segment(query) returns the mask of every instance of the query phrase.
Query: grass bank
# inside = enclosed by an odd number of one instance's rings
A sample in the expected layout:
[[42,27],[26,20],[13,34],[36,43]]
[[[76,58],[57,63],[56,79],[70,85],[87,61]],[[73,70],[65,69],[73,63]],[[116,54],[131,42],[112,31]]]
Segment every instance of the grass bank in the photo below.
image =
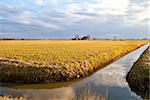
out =
[[26,41],[28,40],[21,41],[14,40],[10,41],[0,41],[0,75],[1,73],[0,81],[5,82],[29,83],[43,83],[67,81],[76,79],[90,75],[96,71],[97,70],[103,67],[118,58],[138,48],[146,43],[148,43],[148,41],[144,40],[134,40],[114,41],[110,40],[106,41],[105,40],[97,41],[58,41],[30,40]]
[[140,94],[142,98],[148,99],[150,98],[149,96],[149,92],[150,88],[149,83],[150,78],[149,76],[150,72],[149,74],[150,68],[150,47],[148,47],[140,57],[134,64],[130,71],[129,72],[127,76],[127,80],[131,89],[132,90],[138,94],[139,96]]

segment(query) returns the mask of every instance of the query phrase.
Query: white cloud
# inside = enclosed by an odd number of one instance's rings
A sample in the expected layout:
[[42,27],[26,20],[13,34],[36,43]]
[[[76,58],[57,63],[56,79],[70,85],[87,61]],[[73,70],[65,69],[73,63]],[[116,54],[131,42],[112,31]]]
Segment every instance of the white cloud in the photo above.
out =
[[35,16],[30,12],[28,11],[23,11],[22,13],[17,16],[15,16],[17,15],[13,16],[16,20],[16,21],[20,22],[24,24],[31,24],[31,20],[30,22],[31,19],[37,17]]
[[0,8],[3,9],[3,8],[12,9],[15,7],[12,5],[1,3],[0,4]]
[[51,3],[56,6],[59,2],[59,0],[51,0]]
[[[142,5],[147,3],[149,1],[138,4],[140,3],[132,3],[132,1],[126,0],[98,0],[95,2],[84,2],[82,3],[74,2],[68,5],[67,6],[66,12],[72,13],[69,15],[72,16],[76,17],[76,19],[80,20],[84,19],[93,20],[97,21],[97,19],[99,20],[98,22],[110,21],[109,16],[113,17],[111,19],[115,18],[116,16],[120,16],[120,19],[124,19],[122,20],[122,24],[127,25],[137,25],[135,24],[141,25],[148,24],[143,21],[148,19],[150,16],[148,13],[147,7]],[[95,16],[90,16],[90,14],[97,15]],[[82,13],[86,13],[86,17],[84,14]]]
[[[139,28],[140,26],[145,27],[147,27],[147,21],[150,15],[148,13],[147,6],[143,6],[147,4],[147,2],[143,1],[139,3],[135,2],[136,0],[134,2],[130,0],[102,0],[88,1],[90,0],[84,1],[80,1],[66,0],[62,1],[58,0],[31,0],[33,1],[28,0],[26,1],[24,0],[23,4],[18,5],[16,4],[12,5],[3,3],[5,4],[0,5],[1,9],[0,8],[0,13],[1,15],[0,20],[4,20],[10,22],[16,22],[23,26],[32,26],[38,28],[51,29],[58,31],[63,30],[68,32],[68,27],[76,30],[72,30],[73,32],[80,31],[84,32],[84,31],[88,32],[89,31],[92,33],[108,32],[110,35],[111,33],[112,32],[109,33],[108,28],[108,26],[110,30],[118,31],[120,27],[120,31],[125,30],[124,27],[132,27],[130,26],[137,27]],[[79,27],[83,25],[83,28]]]
[[100,15],[124,15],[128,9],[129,4],[129,0],[100,0],[102,1],[98,1],[93,3],[86,3],[86,7],[87,11],[99,14]]
[[[94,75],[99,77],[96,77],[92,80],[96,83],[94,84],[108,86],[113,87],[117,86],[122,87],[126,87],[127,85],[127,83],[124,77],[126,76],[127,68],[120,64],[114,64],[110,65],[106,68],[101,70],[98,74],[98,72]],[[118,71],[116,74],[116,70],[118,70]]]
[[141,4],[135,3],[131,3],[129,7],[129,11],[125,17],[124,15],[124,21],[126,24],[127,25],[146,25],[146,27],[148,23],[147,22],[150,16],[150,14],[147,12],[150,12],[150,11],[146,5],[149,3],[147,2],[145,2]]
[[[73,23],[84,20],[100,22],[104,23],[102,22],[108,21],[108,16],[113,16],[111,15],[115,16],[126,15],[127,11],[128,11],[129,1],[130,0],[102,0],[98,1],[98,0],[95,2],[73,2],[69,3],[64,6],[65,8],[63,12],[67,15],[66,16],[64,19],[65,22],[65,19],[68,23],[68,21],[72,23]],[[61,9],[58,10],[62,11]]]
[[[39,15],[38,15],[31,11],[26,10],[22,10],[20,13],[20,11],[12,14],[10,15],[6,18],[3,17],[0,19],[4,18],[5,19],[9,19],[10,21],[10,19],[15,22],[23,24],[28,25],[38,26],[45,27],[53,29],[58,29],[56,30],[62,29],[62,27],[58,25],[56,25],[56,24],[49,21],[47,21],[40,19]],[[15,8],[11,10],[16,10],[16,8]]]
[[[49,11],[47,12],[51,12],[52,10],[57,11],[54,13],[63,12],[65,16],[61,18],[52,18],[55,19],[61,23],[66,24],[66,25],[73,24],[79,21],[85,20],[92,21],[97,21],[103,23],[107,21],[108,23],[110,17],[108,16],[111,16],[115,18],[115,16],[121,16],[122,22],[127,25],[133,25],[138,23],[139,24],[141,23],[142,25],[142,21],[148,17],[147,11],[145,10],[146,8],[138,4],[132,4],[132,2],[128,0],[97,0],[94,2],[74,2],[71,0],[71,3],[68,3],[64,1],[53,0],[51,2],[53,6],[54,4],[56,8],[49,8]],[[47,1],[47,0],[33,0],[39,5],[45,4],[43,3]],[[64,3],[63,6],[64,6],[63,9],[61,7],[57,6],[58,2],[59,4]],[[49,24],[47,23],[45,23],[45,26],[49,26]],[[130,10],[134,12],[129,13]],[[138,13],[133,11],[139,11]],[[44,11],[43,14],[45,13]],[[111,20],[113,19],[112,17]],[[94,16],[91,16],[92,15]]]
[[46,0],[34,0],[35,3],[40,6],[43,5]]
[[102,0],[101,5],[101,7],[105,9],[116,10],[123,10],[124,12],[124,9],[127,9],[129,5],[129,0]]

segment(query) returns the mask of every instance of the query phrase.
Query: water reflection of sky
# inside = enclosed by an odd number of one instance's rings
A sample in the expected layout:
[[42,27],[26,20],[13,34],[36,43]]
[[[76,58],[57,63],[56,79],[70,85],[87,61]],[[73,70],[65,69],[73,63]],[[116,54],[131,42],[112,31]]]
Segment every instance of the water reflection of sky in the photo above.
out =
[[73,97],[75,96],[75,92],[74,92],[73,88],[69,87],[64,87],[66,88],[54,89],[50,89],[52,90],[46,89],[36,89],[38,90],[34,89],[26,89],[22,90],[18,89],[2,88],[2,92],[7,95],[11,95],[10,94],[14,96],[24,96],[28,99],[33,100],[49,100],[49,98],[57,97],[58,98],[62,98]]
[[141,54],[148,46],[149,45],[145,45],[145,46],[133,52],[132,52],[120,59],[104,68],[96,72],[96,73],[82,81],[76,83],[70,86],[56,89],[17,89],[5,88],[1,88],[1,92],[2,94],[15,95],[13,96],[23,95],[31,99],[36,100],[46,100],[53,96],[58,98],[60,99],[64,99],[68,97],[71,98],[75,97],[76,95],[80,95],[84,92],[83,91],[89,90],[96,93],[93,94],[97,95],[101,95],[101,93],[108,93],[109,99],[113,100],[120,99],[140,99],[135,93],[131,92],[125,77],[126,77],[128,71],[129,71],[133,64],[138,58]]
[[128,72],[131,68],[133,64],[139,57],[148,46],[148,45],[145,46],[135,51],[130,53],[122,58],[111,64],[97,72],[91,77],[91,81],[94,83],[96,84],[94,85],[99,85],[111,87],[120,87],[125,88],[123,87],[128,87],[128,83],[126,81],[126,76]]

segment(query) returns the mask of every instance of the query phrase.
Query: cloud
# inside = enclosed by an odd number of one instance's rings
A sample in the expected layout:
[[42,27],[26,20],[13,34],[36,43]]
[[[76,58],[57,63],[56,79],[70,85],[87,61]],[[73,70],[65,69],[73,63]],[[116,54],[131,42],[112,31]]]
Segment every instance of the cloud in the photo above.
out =
[[60,26],[53,23],[49,21],[47,21],[40,19],[39,15],[35,14],[34,12],[22,9],[18,10],[18,8],[16,6],[4,5],[1,4],[2,10],[0,12],[2,13],[1,18],[1,20],[5,19],[10,21],[15,22],[22,24],[37,26],[50,28],[55,29],[61,29],[61,28]]
[[87,4],[89,5],[88,9],[89,7],[89,11],[94,11],[95,13],[98,12],[99,14],[103,14],[116,15],[120,15],[125,14],[125,13],[128,9],[129,4],[129,0],[100,0],[102,1],[98,1],[92,4]]
[[[147,22],[150,15],[146,12],[148,12],[147,6],[148,8],[148,1],[130,0],[99,0],[89,1],[91,0],[83,1],[77,1],[69,0],[60,1],[56,0],[52,1],[48,0],[37,0],[27,1],[29,0],[25,1],[20,4],[18,3],[14,4],[13,5],[11,1],[8,3],[1,3],[0,6],[0,21],[5,21],[5,24],[3,24],[3,27],[5,27],[5,31],[7,30],[8,32],[7,28],[13,30],[14,26],[12,23],[15,23],[15,28],[18,28],[15,30],[20,30],[20,35],[21,33],[25,32],[21,30],[25,30],[28,33],[34,32],[49,33],[51,37],[54,33],[52,32],[59,33],[58,37],[63,35],[61,34],[64,34],[70,36],[72,36],[70,34],[74,35],[73,33],[79,32],[80,33],[92,33],[96,36],[110,36],[106,34],[121,34],[118,36],[127,37],[124,33],[130,33],[145,32],[145,37],[147,33],[148,34],[147,30],[144,30],[148,27]],[[28,28],[28,29],[19,29],[21,25],[23,27]],[[37,30],[32,30],[34,28],[30,28],[29,27],[33,27]],[[4,33],[2,29],[0,33]],[[130,30],[131,28],[136,29],[134,30]],[[8,26],[8,22],[9,24],[10,22],[9,27]],[[134,37],[139,37],[138,35]],[[38,30],[40,29],[41,31]],[[69,35],[67,34],[70,33]]]
[[150,14],[146,12],[148,12],[149,11],[148,6],[148,1],[142,2],[138,2],[137,4],[134,0],[134,2],[130,3],[129,9],[127,13],[128,13],[125,17],[124,15],[125,21],[127,24],[128,25],[142,25],[143,27],[143,25],[147,26],[149,24],[147,23],[149,16],[150,18]]
[[[112,68],[107,68],[104,70],[103,70],[99,73],[97,73],[97,76],[100,76],[92,80],[94,81],[96,85],[100,85],[112,87],[127,87],[127,84],[125,79],[123,78],[126,76],[127,68],[126,69],[123,65],[119,64],[121,65],[117,64],[113,64],[112,66],[107,66]],[[118,72],[116,74],[116,70],[117,68]],[[102,78],[98,78],[100,77],[101,77]]]
[[35,3],[40,6],[44,4],[44,1],[47,1],[45,0],[34,0]]

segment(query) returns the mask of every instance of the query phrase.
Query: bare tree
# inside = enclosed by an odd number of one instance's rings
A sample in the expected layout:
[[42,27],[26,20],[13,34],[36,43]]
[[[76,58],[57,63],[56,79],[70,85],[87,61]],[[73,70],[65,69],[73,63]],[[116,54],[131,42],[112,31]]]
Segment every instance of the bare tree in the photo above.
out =
[[76,40],[79,40],[79,34],[76,34],[75,37]]

